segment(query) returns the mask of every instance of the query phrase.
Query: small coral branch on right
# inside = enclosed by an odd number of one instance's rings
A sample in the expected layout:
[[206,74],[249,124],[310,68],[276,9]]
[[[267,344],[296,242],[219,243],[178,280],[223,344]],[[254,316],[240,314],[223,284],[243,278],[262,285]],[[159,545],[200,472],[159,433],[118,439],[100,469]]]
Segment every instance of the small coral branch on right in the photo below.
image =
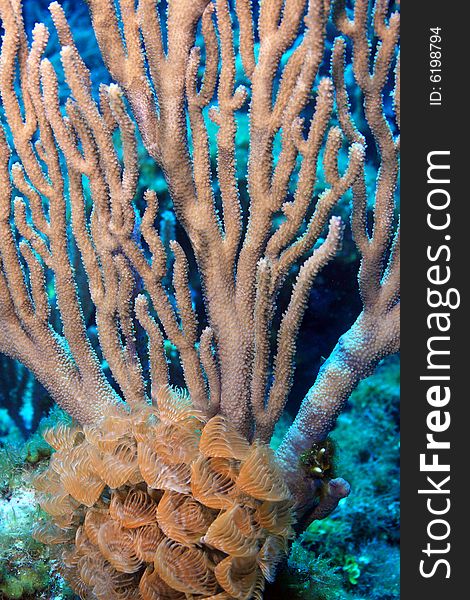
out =
[[[400,329],[399,228],[393,229],[399,162],[399,137],[395,138],[385,113],[383,93],[393,66],[399,38],[399,16],[396,12],[386,21],[388,3],[381,0],[374,4],[373,27],[379,42],[373,56],[368,37],[368,0],[356,0],[353,20],[348,18],[344,0],[334,5],[334,22],[345,37],[335,39],[332,57],[332,72],[335,89],[338,117],[343,131],[351,143],[365,144],[364,136],[358,131],[351,115],[345,80],[345,38],[349,38],[352,44],[354,80],[362,93],[365,117],[378,150],[380,161],[373,200],[372,233],[368,234],[366,182],[364,164],[353,183],[352,230],[354,240],[361,257],[359,281],[363,310],[353,325],[339,340],[329,357],[322,366],[314,384],[303,401],[301,407],[278,452],[278,457],[282,463],[296,498],[304,498],[304,508],[309,505],[312,491],[326,485],[321,502],[323,506],[315,508],[311,515],[312,519],[328,514],[341,498],[349,493],[349,486],[341,478],[328,482],[299,476],[298,456],[326,438],[349,396],[360,380],[372,373],[381,359],[399,350]],[[399,57],[395,69],[395,90],[393,96],[397,127],[399,127]]]

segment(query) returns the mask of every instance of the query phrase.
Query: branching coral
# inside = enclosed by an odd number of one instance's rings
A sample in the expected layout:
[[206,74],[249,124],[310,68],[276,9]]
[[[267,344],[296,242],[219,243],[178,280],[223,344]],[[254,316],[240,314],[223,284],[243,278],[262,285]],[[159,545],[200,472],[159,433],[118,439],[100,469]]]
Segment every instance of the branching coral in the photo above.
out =
[[[43,505],[57,520],[60,533],[44,534],[46,540],[66,542],[78,530],[75,554],[65,560],[79,589],[92,589],[99,598],[105,581],[121,590],[136,589],[135,575],[153,545],[145,539],[138,557],[132,528],[120,520],[129,497],[143,506],[157,500],[165,539],[158,546],[160,571],[146,570],[138,585],[152,589],[160,580],[182,592],[184,573],[167,565],[188,562],[208,574],[204,592],[185,582],[187,593],[214,595],[219,585],[233,596],[232,586],[240,585],[239,598],[261,593],[260,573],[271,578],[270,557],[279,554],[281,543],[259,542],[258,527],[269,532],[274,515],[266,507],[265,526],[252,519],[261,502],[294,501],[300,522],[325,517],[350,490],[344,479],[308,476],[298,458],[324,441],[353,388],[383,357],[399,348],[399,238],[393,227],[399,143],[393,132],[399,124],[398,13],[390,14],[387,0],[376,0],[371,20],[367,0],[356,0],[352,17],[344,1],[338,0],[331,11],[339,34],[332,51],[331,78],[320,76],[331,6],[329,0],[264,0],[255,12],[248,0],[237,0],[233,12],[228,0],[169,0],[165,18],[153,0],[88,0],[96,39],[114,83],[94,91],[92,77],[78,51],[62,8],[54,1],[49,7],[61,46],[61,62],[70,97],[62,107],[57,72],[45,55],[49,34],[45,24],[36,24],[29,44],[19,0],[0,0],[0,13],[5,31],[0,60],[0,90],[7,129],[0,131],[0,351],[22,362],[79,425],[49,433],[50,443],[57,448],[46,483],[53,497]],[[352,232],[361,260],[359,283],[364,309],[326,361],[278,451],[277,468],[266,445],[285,406],[292,384],[297,336],[315,277],[340,249],[343,231],[341,219],[329,213],[350,188],[353,194]],[[166,247],[156,225],[159,203],[154,189],[138,195],[137,129],[147,151],[164,172],[175,213],[187,237]],[[370,224],[365,176],[365,139],[352,119],[345,79],[346,40],[350,40],[355,84],[363,96],[363,110],[380,159]],[[72,243],[78,247],[94,308],[101,355],[110,371],[108,376],[86,329],[71,251]],[[237,115],[249,98],[248,208],[240,201],[236,165]],[[167,338],[178,350],[188,395],[174,395],[173,403],[158,404],[170,379],[163,345]],[[269,344],[281,290],[294,267],[300,267],[285,312],[279,318],[276,349]],[[197,314],[188,287],[193,256],[199,275],[206,314]],[[77,503],[109,512],[106,522],[86,530],[84,513]],[[384,94],[396,70],[393,131],[384,108]],[[217,126],[216,175],[211,168],[207,118]],[[43,283],[53,278],[60,326],[51,317],[51,302]],[[193,512],[187,523],[162,518],[186,507]],[[96,580],[87,551],[98,557],[99,549],[103,580]],[[141,328],[148,334],[148,356],[144,358],[135,337]],[[204,553],[194,545],[201,532],[216,554]],[[237,46],[247,86],[237,85]],[[219,518],[229,539],[219,543],[214,527]],[[317,171],[322,170],[326,188],[316,197]],[[243,538],[252,549],[247,555],[234,552]],[[157,409],[159,418],[149,434],[147,417]],[[172,282],[168,281],[168,252],[174,256]],[[192,428],[196,422],[207,422],[199,439]],[[348,147],[346,167],[339,170],[339,156]],[[204,533],[213,510],[223,511]],[[167,490],[161,499],[147,490]],[[11,145],[17,161],[10,165]],[[340,126],[330,125],[335,113]],[[200,26],[202,45],[195,39]],[[238,22],[238,45],[233,34]]]

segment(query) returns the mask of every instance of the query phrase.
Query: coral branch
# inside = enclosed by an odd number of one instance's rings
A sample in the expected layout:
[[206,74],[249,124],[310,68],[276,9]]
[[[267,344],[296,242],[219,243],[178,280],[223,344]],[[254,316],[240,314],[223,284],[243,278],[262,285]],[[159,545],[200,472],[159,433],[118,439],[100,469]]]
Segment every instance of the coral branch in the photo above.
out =
[[[353,46],[353,68],[356,81],[363,95],[365,115],[380,157],[380,167],[377,174],[373,207],[373,222],[372,235],[368,234],[366,183],[363,163],[358,175],[352,183],[353,196],[352,227],[353,236],[361,258],[359,286],[364,308],[351,329],[344,334],[321,369],[316,381],[304,400],[295,420],[284,439],[278,453],[295,496],[298,500],[300,513],[308,509],[309,499],[318,486],[318,481],[299,477],[296,457],[314,444],[324,440],[333,427],[336,419],[351,392],[360,380],[370,374],[383,357],[399,350],[399,232],[393,227],[398,171],[398,141],[394,140],[391,128],[385,115],[383,93],[396,56],[399,32],[399,15],[394,12],[386,23],[386,2],[379,0],[375,6],[373,26],[379,42],[375,51],[373,73],[369,71],[371,49],[368,40],[368,13],[366,1],[358,0],[355,4],[354,20],[348,20],[344,1],[336,1],[334,13],[337,26],[344,35],[351,38]],[[340,38],[335,41],[332,61],[333,77],[337,92],[338,115],[344,132],[351,143],[362,143],[364,139],[351,118],[344,76],[345,40]],[[395,76],[399,75],[398,62]],[[396,81],[395,91],[400,89]]]

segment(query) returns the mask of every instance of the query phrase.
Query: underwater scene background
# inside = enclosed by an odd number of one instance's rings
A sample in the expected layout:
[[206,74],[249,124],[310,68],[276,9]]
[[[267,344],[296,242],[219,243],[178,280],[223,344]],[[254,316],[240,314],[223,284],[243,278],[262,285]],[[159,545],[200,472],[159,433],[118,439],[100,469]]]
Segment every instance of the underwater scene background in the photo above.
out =
[[[267,587],[264,598],[296,598],[308,600],[376,599],[387,600],[399,598],[399,359],[394,356],[384,360],[374,374],[362,382],[354,392],[331,437],[334,445],[334,471],[351,483],[351,493],[328,518],[313,523],[293,542],[287,562],[280,570],[276,582]],[[41,431],[63,417],[46,392],[25,367],[0,354],[0,598],[61,600],[77,598],[56,572],[47,547],[33,540],[31,530],[39,515],[30,481],[33,473],[49,459],[53,450],[41,437]],[[295,377],[285,415],[276,427],[271,446],[276,448],[312,382],[312,378],[331,351],[340,335],[352,325],[361,309],[357,280],[359,258],[347,226],[342,251],[320,273],[313,288],[298,340]],[[91,72],[95,94],[100,83],[110,83],[110,77],[101,60],[85,2],[63,0],[62,5],[68,17],[78,49]],[[161,209],[160,232],[165,245],[176,238],[186,250],[189,246],[184,233],[175,218],[164,177],[139,142],[140,190],[150,187],[158,192]],[[238,114],[237,163],[242,204],[247,204],[245,173],[249,136],[246,107]],[[51,23],[46,0],[23,0],[26,29],[29,33],[36,22]],[[93,305],[84,285],[80,287],[80,299],[90,338],[100,357]],[[183,387],[184,381],[176,350],[168,341],[164,343],[173,384]],[[374,184],[378,162],[373,141],[367,145],[366,174],[368,187]],[[59,44],[52,27],[46,55],[60,73]],[[321,68],[325,76],[329,73],[331,48],[336,32],[330,23],[324,61]],[[367,132],[360,99],[353,96],[351,102],[355,120],[364,122],[360,131]],[[351,197],[348,191],[334,211],[348,221]],[[194,278],[190,281],[192,298],[196,308],[202,306],[200,283]],[[86,277],[76,247],[71,247],[78,282]],[[279,313],[275,320],[275,330],[290,297],[281,295]],[[47,281],[49,297],[54,305],[54,282]],[[58,312],[53,311],[50,319],[56,319],[57,331],[61,328]],[[324,185],[320,171],[317,184],[318,193]],[[352,82],[352,68],[348,65],[345,77]],[[289,277],[293,282],[297,273],[295,268]],[[387,108],[391,103],[385,94]]]

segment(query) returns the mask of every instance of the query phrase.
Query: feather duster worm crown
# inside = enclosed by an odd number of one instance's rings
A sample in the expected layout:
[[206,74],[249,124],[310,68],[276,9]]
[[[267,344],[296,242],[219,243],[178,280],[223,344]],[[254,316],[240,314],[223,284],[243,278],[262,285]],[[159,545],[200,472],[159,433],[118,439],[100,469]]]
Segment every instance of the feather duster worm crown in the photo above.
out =
[[36,527],[35,538],[47,544],[55,544],[60,550],[61,572],[78,595],[85,600],[166,600],[191,598],[224,599],[262,599],[265,581],[273,581],[276,567],[286,551],[293,524],[292,500],[269,447],[261,443],[250,444],[220,414],[207,421],[192,405],[187,395],[163,387],[158,394],[157,405],[129,415],[108,414],[98,426],[60,425],[45,432],[44,437],[55,450],[48,468],[34,479],[40,505],[50,517]]

